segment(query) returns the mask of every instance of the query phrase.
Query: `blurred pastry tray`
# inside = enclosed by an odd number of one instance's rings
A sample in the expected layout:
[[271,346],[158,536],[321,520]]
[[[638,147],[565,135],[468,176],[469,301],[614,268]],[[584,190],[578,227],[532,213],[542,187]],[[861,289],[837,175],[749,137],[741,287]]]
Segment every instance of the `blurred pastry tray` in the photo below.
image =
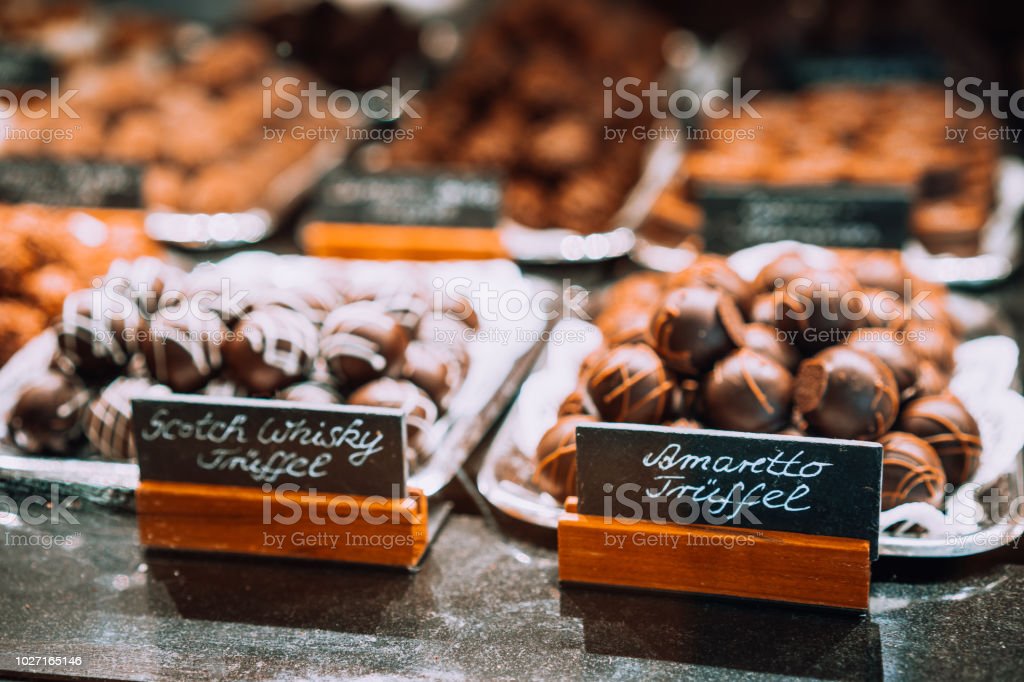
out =
[[[996,205],[982,228],[978,255],[965,257],[943,254],[930,254],[917,239],[909,239],[903,247],[904,260],[910,270],[922,278],[952,286],[967,288],[988,286],[1008,278],[1020,263],[1022,210],[1024,206],[1024,162],[1014,157],[1003,157],[999,162],[996,186]],[[693,248],[662,245],[639,235],[630,256],[635,262],[651,269],[673,273],[687,266],[697,255]]]
[[[951,390],[961,399],[978,422],[985,447],[978,473],[948,498],[945,513],[926,505],[907,504],[882,513],[881,527],[893,530],[880,534],[880,554],[917,557],[950,557],[982,553],[1010,543],[1024,533],[1024,508],[1019,508],[1024,498],[1024,397],[1016,389],[1019,348],[1013,339],[997,335],[968,340],[958,348]],[[554,530],[564,509],[559,501],[540,490],[532,481],[535,468],[533,454],[543,434],[555,421],[560,403],[577,385],[579,367],[587,355],[599,345],[602,335],[596,327],[580,320],[563,320],[551,330],[550,339],[484,458],[477,482],[481,493],[495,507],[517,519]],[[988,330],[999,323],[990,307],[976,300],[951,293],[950,310],[970,330]],[[792,243],[782,242],[737,252],[729,262],[745,278]],[[895,529],[920,522],[937,530],[930,538],[898,533]],[[991,504],[989,494],[996,493],[1005,504]]]
[[[408,483],[432,497],[451,481],[477,445],[507,407],[538,356],[551,323],[542,316],[526,315],[515,321],[479,314],[481,326],[476,338],[468,345],[471,360],[468,376],[443,417],[435,425],[429,436],[431,456],[424,465],[410,475]],[[48,331],[20,349],[0,371],[0,487],[13,495],[50,495],[54,485],[61,495],[74,495],[84,502],[128,510],[134,509],[134,492],[139,483],[139,467],[134,463],[105,461],[87,453],[77,459],[23,454],[8,440],[7,419],[20,387],[48,365],[56,347],[56,335]],[[516,291],[529,297],[554,286],[543,279],[523,276],[515,265],[505,260],[467,263],[438,263],[427,266],[432,277],[465,278],[468,287],[484,284],[499,293]],[[345,265],[381,277],[408,263],[389,265],[352,261]],[[233,258],[250,260],[242,264],[249,270],[266,253],[247,253]],[[274,257],[278,259],[315,260],[300,256]]]

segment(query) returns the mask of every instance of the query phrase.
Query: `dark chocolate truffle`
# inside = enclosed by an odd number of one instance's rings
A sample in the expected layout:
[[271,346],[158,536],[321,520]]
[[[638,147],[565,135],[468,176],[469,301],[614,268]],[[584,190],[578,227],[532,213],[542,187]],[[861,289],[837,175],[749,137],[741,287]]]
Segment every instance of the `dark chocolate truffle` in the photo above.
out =
[[592,368],[587,384],[588,395],[603,419],[610,421],[656,424],[661,422],[669,406],[669,397],[674,385],[668,378],[661,359],[650,347],[639,344],[619,346],[608,351]]
[[650,307],[640,304],[621,303],[604,310],[593,322],[600,330],[606,343],[610,347],[634,343],[649,343],[649,332],[652,313]]
[[921,360],[918,367],[918,376],[913,391],[914,397],[922,397],[926,396],[937,395],[943,392],[948,388],[950,379],[949,376],[937,368],[934,363],[927,360]]
[[412,467],[422,464],[430,454],[428,449],[431,445],[429,441],[430,433],[438,416],[438,408],[425,392],[410,382],[385,377],[364,385],[353,393],[349,399],[349,404],[400,409],[405,415],[407,442],[407,457]]
[[916,383],[920,361],[915,353],[902,337],[897,337],[893,331],[882,328],[862,328],[857,330],[850,336],[847,345],[851,348],[876,357],[888,366],[897,382],[901,395],[912,389]]
[[796,347],[789,343],[784,333],[768,325],[757,323],[750,323],[744,327],[742,347],[758,353],[779,363],[790,372],[795,372],[801,360],[800,354]]
[[748,315],[750,322],[766,325],[774,328],[783,320],[782,293],[770,292],[759,294],[753,298]]
[[542,437],[535,452],[535,466],[534,481],[540,489],[560,501],[571,495],[576,494],[576,426],[582,423],[591,423],[595,421],[594,417],[583,415],[562,416]]
[[122,373],[136,347],[136,335],[140,322],[137,310],[130,301],[122,297],[107,296],[99,289],[89,289],[75,292],[65,299],[62,314],[57,326],[59,365],[71,367],[87,384],[103,384]]
[[921,324],[917,322],[911,322],[906,328],[906,339],[910,346],[921,359],[932,362],[937,368],[946,373],[952,372],[954,368],[954,352],[957,342],[950,330],[944,324]]
[[942,464],[934,449],[924,440],[910,433],[894,431],[882,437],[879,442],[884,446],[883,463],[882,510],[888,510],[901,504],[913,502],[924,502],[939,508],[942,504],[946,479]]
[[48,370],[33,379],[22,388],[8,420],[8,431],[11,439],[19,449],[32,454],[69,454],[82,436],[82,412],[88,400],[88,392],[78,378],[56,371]]
[[702,412],[705,423],[714,428],[729,430],[765,433],[776,432],[789,424],[793,391],[793,379],[789,371],[779,363],[765,356],[748,349],[739,349],[717,363],[702,385]]
[[350,304],[338,308],[327,317],[321,330],[320,351],[331,373],[343,388],[353,388],[383,376],[400,359],[408,343],[407,333],[394,318],[375,303],[363,301]]
[[343,398],[330,384],[318,381],[306,381],[293,384],[285,388],[278,394],[278,398],[282,400],[304,403],[321,404],[343,404]]
[[400,377],[410,381],[425,391],[442,410],[447,410],[452,396],[459,390],[465,377],[465,368],[460,361],[458,353],[443,345],[419,341],[411,341],[407,347],[399,372]]
[[783,315],[776,326],[787,331],[796,332],[795,343],[807,354],[816,352],[829,346],[844,342],[852,330],[865,325],[869,303],[855,279],[844,270],[831,270],[809,270],[798,273],[789,279],[785,285],[782,305]]
[[148,316],[155,314],[159,307],[160,301],[165,292],[171,293],[178,290],[185,274],[177,268],[164,262],[157,258],[146,256],[131,261],[125,260],[117,260],[112,263],[104,280],[116,287],[134,303],[142,313]]
[[666,295],[651,320],[651,337],[655,348],[668,367],[690,376],[697,376],[709,370],[716,361],[738,346],[742,340],[742,316],[731,298],[717,290],[698,288],[679,288]]
[[958,486],[969,480],[979,467],[982,445],[978,425],[959,399],[947,392],[942,394],[915,399],[904,407],[897,426],[901,430],[924,439],[938,454],[949,482]]
[[132,399],[143,397],[157,397],[171,395],[171,390],[167,386],[156,384],[145,378],[120,377],[107,386],[89,405],[85,418],[85,432],[90,443],[102,457],[112,460],[125,461],[133,461],[137,458],[132,429]]
[[851,439],[876,439],[888,431],[895,420],[899,406],[898,386],[892,372],[881,360],[843,346],[835,346],[801,363],[795,382],[795,406],[814,433],[827,437]]
[[220,370],[222,363],[221,349],[227,330],[216,315],[209,313],[194,313],[181,307],[173,313],[167,308],[160,310],[153,318],[146,333],[141,336],[141,345],[149,373],[156,382],[168,385],[174,392],[189,393],[198,391]]
[[724,257],[707,254],[703,254],[695,262],[683,270],[670,277],[669,284],[673,287],[697,287],[702,286],[718,290],[732,297],[739,307],[743,310],[748,310],[750,306],[755,293],[752,287],[731,268]]
[[224,358],[227,374],[255,395],[269,395],[308,376],[318,352],[318,337],[315,325],[308,317],[292,309],[276,306],[253,310],[235,327],[234,334],[224,348]]

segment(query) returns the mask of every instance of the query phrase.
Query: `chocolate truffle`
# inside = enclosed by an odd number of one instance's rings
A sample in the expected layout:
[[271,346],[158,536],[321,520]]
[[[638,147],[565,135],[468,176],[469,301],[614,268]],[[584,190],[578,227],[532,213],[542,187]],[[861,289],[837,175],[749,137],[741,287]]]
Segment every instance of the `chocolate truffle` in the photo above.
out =
[[306,381],[293,384],[281,390],[277,397],[282,400],[304,403],[321,404],[343,404],[343,398],[330,384],[318,381]]
[[765,292],[755,296],[752,300],[748,316],[749,322],[761,324],[774,328],[782,321],[783,310],[781,293],[771,292]]
[[407,333],[398,322],[381,307],[374,302],[362,301],[339,307],[325,319],[320,335],[320,353],[324,358],[331,373],[343,388],[354,388],[383,376],[400,359],[408,344]]
[[862,328],[855,331],[849,338],[847,345],[851,348],[876,357],[886,364],[892,372],[897,382],[901,396],[905,395],[907,391],[913,389],[917,380],[920,361],[909,345],[893,331],[880,328]]
[[860,251],[844,252],[841,257],[843,263],[863,287],[882,290],[895,293],[902,297],[907,273],[903,265],[902,255],[899,251],[891,250],[868,250]]
[[758,323],[751,323],[744,326],[742,346],[775,361],[787,369],[790,373],[795,372],[801,360],[801,356],[795,346],[789,343],[784,333],[771,326]]
[[732,297],[742,310],[747,310],[750,306],[755,293],[752,287],[731,268],[724,257],[706,254],[701,256],[690,266],[670,277],[669,284],[673,287],[697,287],[702,286],[718,290]]
[[56,371],[48,370],[32,380],[22,388],[8,420],[8,431],[12,441],[19,449],[32,454],[69,454],[82,436],[81,416],[88,399],[88,392],[78,378]]
[[534,481],[541,490],[560,501],[571,495],[576,494],[576,426],[582,423],[593,423],[595,418],[587,415],[571,415],[560,418],[542,437],[535,452],[535,466]]
[[[58,343],[59,365],[69,365],[88,384],[104,384],[121,373],[135,348],[135,334],[140,324],[137,311],[129,300],[107,296],[100,290],[87,289],[75,292],[65,299],[62,314],[56,328]],[[122,333],[129,329],[133,330],[131,334]]]
[[558,410],[558,417],[562,417],[576,415],[585,415],[590,413],[591,411],[587,404],[587,400],[586,385],[581,385],[574,389],[561,403]]
[[141,345],[149,373],[154,380],[170,387],[174,392],[189,393],[198,391],[220,370],[222,363],[221,349],[227,330],[217,316],[208,313],[198,314],[182,308],[174,312],[166,308],[160,310],[153,318],[146,333],[141,336]]
[[922,438],[933,448],[941,460],[947,479],[954,485],[958,486],[969,480],[977,470],[980,463],[982,445],[978,425],[959,399],[947,392],[942,394],[915,399],[905,406],[897,424],[898,429]]
[[159,307],[161,298],[166,291],[169,295],[180,288],[184,275],[180,270],[154,257],[141,257],[131,261],[119,260],[113,262],[104,279],[106,283],[113,285],[133,302],[146,317],[154,315]]
[[612,347],[620,345],[635,343],[649,343],[649,332],[652,314],[650,307],[639,303],[619,303],[601,312],[594,321],[608,346]]
[[411,466],[422,464],[430,454],[428,449],[431,444],[429,440],[431,430],[438,417],[438,408],[425,392],[410,382],[385,377],[366,384],[358,389],[349,398],[349,405],[359,405],[400,409],[405,415],[407,450],[406,454]]
[[689,376],[697,376],[709,370],[715,361],[740,345],[742,338],[742,316],[731,298],[717,290],[690,287],[677,289],[667,294],[652,318],[650,330],[654,347],[668,367]]
[[255,395],[269,395],[307,376],[310,372],[318,352],[318,337],[315,325],[308,317],[291,309],[277,306],[270,306],[252,311],[235,327],[234,334],[224,348],[224,360],[227,374]]
[[754,284],[755,288],[765,292],[769,292],[782,287],[791,279],[799,274],[807,271],[811,266],[802,256],[796,253],[786,253],[777,257],[764,266],[757,275]]
[[85,433],[92,447],[105,459],[123,461],[135,461],[136,453],[132,428],[132,399],[143,397],[157,397],[171,395],[171,390],[166,386],[155,384],[144,378],[120,377],[107,386],[89,405],[85,417]]
[[908,343],[913,350],[921,359],[932,362],[937,368],[946,373],[952,372],[955,364],[954,353],[957,343],[956,339],[946,325],[926,323],[912,322],[906,328],[906,338]]
[[783,315],[776,326],[787,331],[796,332],[795,343],[807,354],[843,342],[850,332],[864,324],[868,309],[867,298],[859,289],[859,283],[843,269],[829,270],[808,270],[797,273],[786,282],[782,302]]
[[465,368],[459,360],[458,354],[440,344],[434,344],[421,341],[411,341],[400,364],[399,376],[413,383],[426,392],[443,411],[447,410],[452,396],[457,392],[465,377]]
[[662,421],[669,405],[669,397],[674,385],[668,378],[661,359],[650,347],[639,344],[617,346],[608,351],[593,367],[587,382],[588,395],[601,417],[606,421],[656,424]]
[[949,376],[937,368],[934,363],[927,360],[921,360],[918,366],[918,376],[913,391],[914,397],[922,397],[940,394],[948,388],[950,379]]
[[932,446],[922,439],[910,433],[894,431],[882,437],[879,441],[883,446],[882,510],[888,510],[901,504],[913,502],[923,502],[939,508],[943,501],[946,478],[941,461]]
[[814,433],[827,437],[851,439],[876,439],[889,430],[895,420],[899,406],[898,386],[892,372],[881,360],[843,346],[836,346],[825,350],[800,365],[795,381],[795,406]]
[[728,430],[765,433],[777,432],[789,423],[793,390],[793,378],[789,371],[779,363],[765,356],[748,349],[740,349],[727,356],[716,364],[702,385],[702,407],[703,421],[711,427]]

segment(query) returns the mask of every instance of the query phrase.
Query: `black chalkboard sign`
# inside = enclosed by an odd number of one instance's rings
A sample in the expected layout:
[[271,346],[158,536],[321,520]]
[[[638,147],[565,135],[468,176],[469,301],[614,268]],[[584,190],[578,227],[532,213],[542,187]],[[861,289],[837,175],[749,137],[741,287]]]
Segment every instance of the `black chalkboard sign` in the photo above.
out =
[[0,160],[0,203],[34,203],[62,206],[118,208],[138,208],[142,206],[142,170],[139,166],[107,162],[81,161],[58,161],[47,159],[28,159],[11,158]]
[[500,215],[502,191],[498,178],[477,174],[463,174],[445,171],[415,173],[411,172],[364,173],[348,168],[339,168],[328,175],[322,183],[311,210],[311,219],[329,222],[359,224],[494,228]]
[[138,454],[141,480],[251,487],[292,484],[329,493],[392,497],[406,497],[406,472],[404,419],[400,410],[323,405],[311,406],[285,401],[179,395],[166,398],[133,400],[133,431]]
[[699,183],[694,187],[694,197],[705,213],[704,234],[707,250],[717,253],[730,253],[753,245],[787,239],[824,246],[862,248],[901,248],[908,236],[912,196],[911,188],[841,184],[827,186],[773,187],[754,185]]
[[36,86],[49,85],[50,79],[56,76],[56,70],[51,60],[44,54],[31,48],[6,44],[0,44],[0,88],[13,89],[21,89]]
[[676,523],[759,529],[869,540],[872,558],[877,557],[883,448],[876,443],[704,430],[683,430],[664,427],[617,424],[585,424],[577,427],[578,513],[628,521],[641,519]]
[[945,72],[942,62],[933,55],[925,52],[908,51],[900,53],[854,52],[826,54],[803,53],[783,55],[779,61],[778,70],[784,87],[799,89],[819,84],[849,83],[869,85],[882,83],[915,81],[939,83]]

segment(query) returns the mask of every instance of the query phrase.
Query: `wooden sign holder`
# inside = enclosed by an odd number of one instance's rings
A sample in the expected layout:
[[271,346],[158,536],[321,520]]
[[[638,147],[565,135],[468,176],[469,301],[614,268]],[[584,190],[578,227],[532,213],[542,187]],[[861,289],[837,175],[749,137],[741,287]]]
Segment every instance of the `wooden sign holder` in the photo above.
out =
[[559,579],[564,582],[758,599],[863,611],[868,610],[871,566],[870,546],[867,540],[731,527],[654,523],[649,521],[625,522],[577,513],[577,497],[569,497],[558,525]]
[[[268,494],[257,488],[143,480],[136,493],[136,509],[141,543],[150,548],[287,557],[391,566],[412,569],[419,565],[438,524],[428,527],[428,500],[418,489],[410,489],[406,498],[369,500],[358,496],[333,496],[328,493],[318,493],[314,506],[321,523],[313,523],[309,505],[311,501],[302,491]],[[287,518],[295,512],[280,502],[281,496],[301,505],[303,512],[294,523],[285,523],[274,518],[280,513]],[[331,523],[329,513],[336,518],[354,519],[347,523]],[[387,518],[385,522],[373,524],[372,519]],[[362,513],[353,513],[356,506]]]
[[338,223],[321,221],[308,223],[301,231],[302,252],[319,257],[338,257],[373,260],[414,260],[425,261],[448,260],[483,260],[508,258],[509,254],[502,242],[500,231],[493,228],[486,228]]

